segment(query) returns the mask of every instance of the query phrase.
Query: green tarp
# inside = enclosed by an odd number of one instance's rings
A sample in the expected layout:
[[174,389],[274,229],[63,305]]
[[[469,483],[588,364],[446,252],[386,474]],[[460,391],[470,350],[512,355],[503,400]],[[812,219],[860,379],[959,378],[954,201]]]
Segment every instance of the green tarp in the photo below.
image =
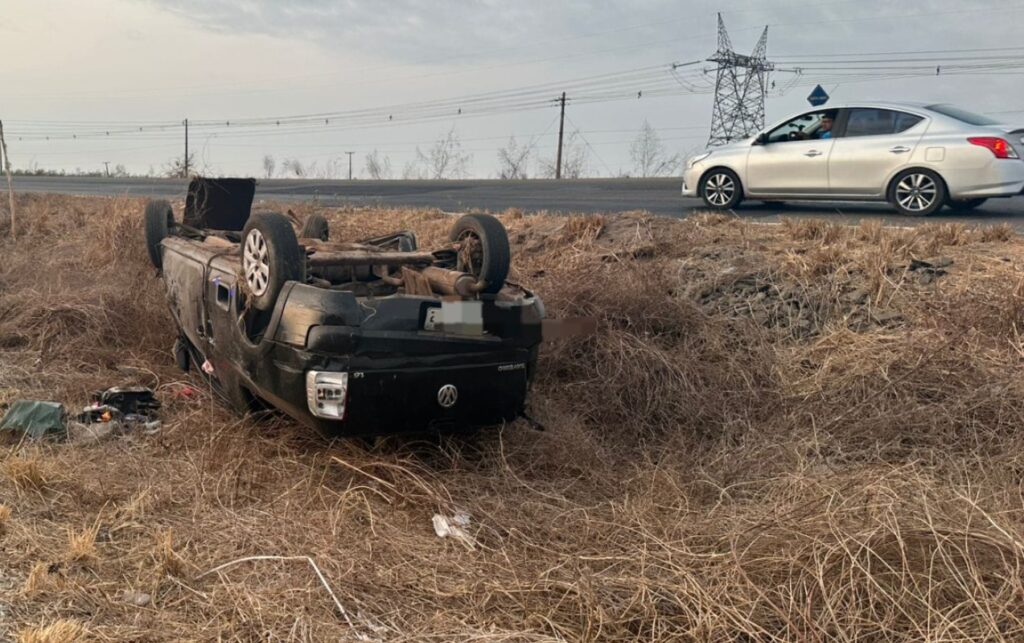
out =
[[29,437],[38,438],[48,433],[62,433],[66,431],[64,406],[58,403],[43,401],[22,401],[13,402],[0,423],[0,433],[9,432],[28,435]]

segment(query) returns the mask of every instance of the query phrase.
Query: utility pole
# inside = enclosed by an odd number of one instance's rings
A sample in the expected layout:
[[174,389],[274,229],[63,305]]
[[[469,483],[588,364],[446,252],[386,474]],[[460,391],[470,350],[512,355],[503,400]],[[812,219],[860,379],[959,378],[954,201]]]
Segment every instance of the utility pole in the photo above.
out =
[[734,51],[723,20],[720,13],[718,19],[718,49],[707,61],[717,63],[716,76],[715,99],[708,147],[719,145],[750,136],[764,127],[765,99],[768,88],[768,75],[776,67],[766,59],[766,49],[768,30],[766,26],[751,55],[738,54]]
[[185,149],[183,168],[184,166],[184,178],[188,178],[189,174],[189,163],[188,140],[188,120],[187,117],[184,121],[185,144],[184,151]]
[[560,103],[560,111],[561,109],[557,152],[555,174],[556,179],[561,179],[562,158],[565,114],[566,96],[566,92],[562,92],[560,99],[558,99]]
[[17,234],[15,208],[15,202],[11,174],[11,164],[7,147],[4,137],[2,121],[0,121],[0,165],[5,173],[7,179],[11,227],[11,237],[17,239]]
[[348,174],[348,180],[351,181],[353,177],[352,166],[352,157],[354,152],[350,151],[345,152],[348,156],[349,165]]
[[109,169],[109,161],[104,161],[105,171],[105,176],[108,177],[110,176]]

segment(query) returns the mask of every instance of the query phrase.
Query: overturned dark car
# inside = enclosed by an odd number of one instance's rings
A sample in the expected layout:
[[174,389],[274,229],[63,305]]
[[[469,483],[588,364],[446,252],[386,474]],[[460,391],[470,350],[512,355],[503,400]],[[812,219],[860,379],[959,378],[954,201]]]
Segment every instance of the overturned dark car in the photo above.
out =
[[194,179],[190,184],[181,222],[176,219],[168,201],[151,201],[145,209],[145,236],[150,258],[163,276],[172,315],[181,334],[174,349],[180,368],[199,367],[210,376],[226,400],[240,412],[271,406],[328,434],[357,436],[466,429],[500,424],[524,414],[528,385],[535,372],[544,307],[536,295],[509,280],[510,247],[504,226],[490,215],[470,214],[454,220],[448,245],[421,251],[411,231],[358,240],[332,239],[325,218],[315,214],[300,223],[292,214],[250,213],[255,189],[254,179]]

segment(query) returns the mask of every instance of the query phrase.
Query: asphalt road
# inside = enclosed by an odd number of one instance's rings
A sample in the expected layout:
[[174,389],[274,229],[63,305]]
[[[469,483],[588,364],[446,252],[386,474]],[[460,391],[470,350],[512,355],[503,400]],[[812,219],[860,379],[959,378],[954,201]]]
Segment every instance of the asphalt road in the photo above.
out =
[[[703,210],[700,200],[680,197],[680,178],[664,179],[612,179],[503,181],[499,180],[405,181],[362,181],[287,179],[259,180],[256,200],[294,201],[315,199],[327,205],[367,205],[433,207],[448,211],[475,210],[501,211],[512,207],[528,211],[577,212],[621,212],[642,209],[661,216],[683,217]],[[1024,233],[1024,197],[991,200],[975,211],[966,215],[944,211],[926,219],[898,216],[885,204],[868,204],[821,202],[798,202],[769,206],[756,201],[741,205],[736,212],[739,216],[772,222],[782,216],[797,217],[825,216],[838,221],[854,223],[862,219],[881,219],[885,224],[914,225],[921,222],[1008,223]],[[186,182],[182,180],[141,178],[125,179],[85,177],[40,177],[16,176],[14,182],[15,191],[108,196],[124,195],[171,198],[184,196]]]

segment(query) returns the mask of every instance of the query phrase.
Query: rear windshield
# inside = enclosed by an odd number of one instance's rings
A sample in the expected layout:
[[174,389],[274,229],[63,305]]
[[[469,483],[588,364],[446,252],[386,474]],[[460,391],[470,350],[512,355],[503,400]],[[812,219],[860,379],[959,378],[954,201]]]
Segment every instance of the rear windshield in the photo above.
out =
[[971,125],[980,126],[996,125],[1000,122],[986,116],[970,112],[950,105],[940,104],[927,106],[927,109]]

